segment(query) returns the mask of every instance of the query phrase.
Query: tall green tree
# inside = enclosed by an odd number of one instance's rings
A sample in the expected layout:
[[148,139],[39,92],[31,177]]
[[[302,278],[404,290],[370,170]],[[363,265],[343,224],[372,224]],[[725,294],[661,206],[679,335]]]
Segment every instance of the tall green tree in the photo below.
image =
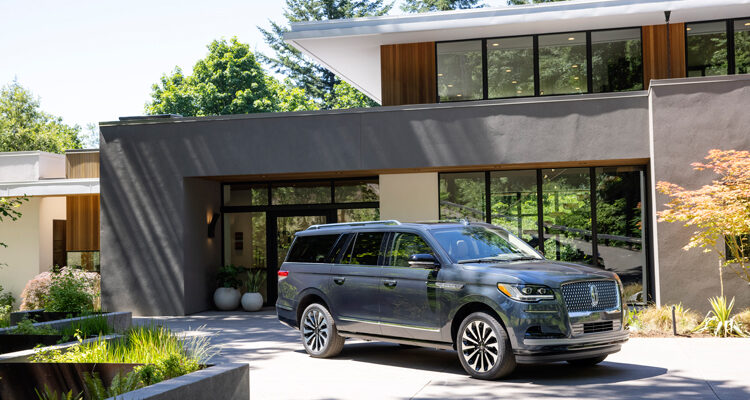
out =
[[342,81],[334,86],[334,93],[328,101],[328,103],[331,109],[343,109],[367,107],[374,107],[379,105],[377,103],[352,86],[347,83]]
[[78,135],[81,128],[77,125],[70,126],[63,123],[62,118],[54,116],[41,110],[39,100],[29,91],[21,86],[17,81],[0,88],[0,152],[21,151],[45,151],[55,153],[62,153],[67,149],[76,149],[82,147]]
[[561,1],[568,1],[566,0],[507,0],[508,5],[517,5],[532,4],[545,3]]
[[482,0],[405,0],[401,7],[403,11],[411,13],[418,13],[436,11],[445,11],[459,9],[479,8],[485,6],[479,2]]
[[206,57],[196,62],[192,75],[187,75],[178,67],[170,74],[163,75],[159,83],[152,85],[151,102],[146,104],[145,111],[149,114],[180,114],[184,116],[198,116],[239,114],[274,111],[292,111],[314,109],[315,105],[305,94],[303,90],[291,87],[266,74],[247,44],[240,42],[235,38],[228,40],[214,40],[208,47],[209,52]]
[[[286,23],[281,23],[270,21],[270,29],[259,28],[269,46],[274,51],[274,55],[261,55],[262,61],[269,64],[275,72],[288,76],[292,83],[302,89],[324,108],[333,108],[337,101],[335,87],[342,81],[335,74],[324,67],[317,64],[305,56],[298,50],[283,41],[283,34],[288,30],[287,23],[328,20],[385,15],[392,7],[392,3],[382,0],[286,0],[284,15]],[[370,102],[357,106],[368,106]]]

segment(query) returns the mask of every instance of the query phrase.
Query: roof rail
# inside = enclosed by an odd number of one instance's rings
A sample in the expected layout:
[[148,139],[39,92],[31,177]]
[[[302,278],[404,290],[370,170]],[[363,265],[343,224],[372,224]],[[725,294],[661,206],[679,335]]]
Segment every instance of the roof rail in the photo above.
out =
[[321,229],[342,227],[351,226],[383,225],[401,225],[400,221],[394,220],[384,220],[380,221],[369,221],[355,222],[339,223],[323,224],[313,225],[305,230],[316,230]]

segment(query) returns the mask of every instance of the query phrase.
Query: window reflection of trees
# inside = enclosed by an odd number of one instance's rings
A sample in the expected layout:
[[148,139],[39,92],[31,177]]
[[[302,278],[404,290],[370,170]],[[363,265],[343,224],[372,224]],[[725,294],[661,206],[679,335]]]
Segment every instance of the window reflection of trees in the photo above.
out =
[[434,254],[432,250],[426,242],[422,238],[415,234],[409,233],[396,233],[393,240],[393,244],[389,256],[391,266],[409,267],[408,261],[410,256],[414,254]]

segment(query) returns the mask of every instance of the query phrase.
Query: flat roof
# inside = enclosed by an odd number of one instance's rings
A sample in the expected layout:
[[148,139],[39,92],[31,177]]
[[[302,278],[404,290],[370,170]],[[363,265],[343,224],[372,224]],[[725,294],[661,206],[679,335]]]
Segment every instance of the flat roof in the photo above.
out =
[[744,17],[750,17],[750,0],[573,0],[568,1],[519,6],[500,7],[350,19],[293,23],[289,32],[284,35],[285,41],[330,70],[377,102],[381,102],[380,45],[424,42],[562,32],[665,24],[664,11],[671,11],[670,22],[674,23]]

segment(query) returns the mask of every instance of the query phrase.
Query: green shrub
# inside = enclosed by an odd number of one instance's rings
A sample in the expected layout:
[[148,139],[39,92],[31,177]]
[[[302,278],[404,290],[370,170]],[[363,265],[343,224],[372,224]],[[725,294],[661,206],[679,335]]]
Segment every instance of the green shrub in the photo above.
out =
[[0,328],[4,328],[10,326],[10,315],[12,311],[12,307],[5,305],[1,306],[0,307]]
[[[99,309],[100,297],[100,274],[93,272],[89,272],[78,269],[67,267],[57,270],[48,272],[44,272],[36,276],[27,283],[21,294],[22,302],[20,306],[20,310],[31,310],[43,308],[50,312],[48,308],[50,300],[50,290],[55,281],[59,281],[61,277],[70,276],[81,282],[85,283],[83,286],[85,290],[93,299],[93,309]],[[71,310],[62,310],[65,311],[73,311]],[[77,309],[80,307],[73,307]]]
[[736,317],[730,317],[734,304],[734,297],[728,304],[726,297],[720,297],[708,298],[712,308],[701,323],[694,331],[707,333],[713,336],[723,337],[738,336],[742,337],[746,336],[742,329],[742,325]]
[[53,274],[51,283],[49,287],[49,294],[45,303],[45,311],[54,312],[81,312],[92,311],[94,308],[94,296],[90,291],[89,284],[85,278],[76,274],[72,270],[68,269],[57,274]]
[[246,291],[250,293],[258,293],[265,284],[266,280],[266,270],[258,268],[254,268],[252,269],[247,269],[246,272],[247,277],[246,284]]
[[9,334],[22,335],[56,335],[60,333],[57,330],[47,325],[37,326],[34,325],[34,320],[24,319],[19,321],[15,328],[10,331]]
[[221,267],[217,273],[217,283],[219,287],[232,288],[239,289],[242,283],[239,277],[240,271],[241,273],[241,268],[233,265],[226,265]]
[[742,311],[738,313],[735,315],[735,319],[740,323],[742,328],[745,333],[750,335],[750,308],[747,308]]
[[58,394],[57,391],[52,390],[45,384],[43,391],[41,392],[37,389],[34,390],[39,400],[79,400],[83,399],[83,394],[81,393],[74,395],[71,389],[68,393],[62,392]]

